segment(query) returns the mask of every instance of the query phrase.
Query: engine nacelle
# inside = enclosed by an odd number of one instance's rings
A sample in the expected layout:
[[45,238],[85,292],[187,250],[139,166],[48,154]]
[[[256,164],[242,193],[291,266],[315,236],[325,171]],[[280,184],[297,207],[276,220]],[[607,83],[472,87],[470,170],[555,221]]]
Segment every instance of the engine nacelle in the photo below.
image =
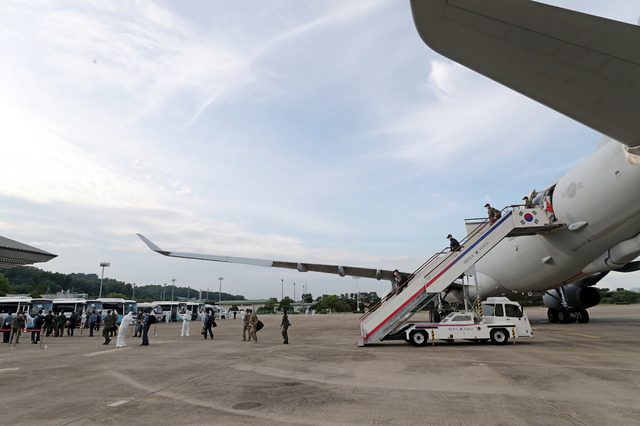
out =
[[[565,297],[568,305],[577,309],[586,309],[597,305],[600,301],[601,297],[598,290],[592,287],[587,287],[574,284],[570,284],[564,287]],[[555,290],[550,290],[543,295],[543,301],[546,307],[551,308],[559,308],[561,299]]]

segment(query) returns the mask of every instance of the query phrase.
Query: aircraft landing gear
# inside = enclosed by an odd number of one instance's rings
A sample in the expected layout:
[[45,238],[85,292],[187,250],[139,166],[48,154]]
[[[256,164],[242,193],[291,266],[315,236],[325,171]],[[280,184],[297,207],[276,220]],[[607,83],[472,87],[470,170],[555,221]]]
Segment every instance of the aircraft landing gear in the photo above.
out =
[[547,317],[550,323],[561,323],[566,324],[575,322],[582,323],[589,323],[589,315],[586,309],[580,308],[564,307],[562,308],[549,308],[547,312]]

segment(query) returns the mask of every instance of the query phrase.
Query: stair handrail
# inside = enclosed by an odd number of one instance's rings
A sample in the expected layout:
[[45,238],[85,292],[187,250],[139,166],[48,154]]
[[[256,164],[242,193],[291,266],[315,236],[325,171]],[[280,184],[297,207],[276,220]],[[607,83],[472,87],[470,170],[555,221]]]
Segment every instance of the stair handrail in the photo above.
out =
[[[404,287],[408,285],[415,276],[419,274],[438,258],[442,258],[440,262],[428,272],[431,273],[436,269],[444,262],[451,258],[451,254],[460,255],[465,244],[467,243],[481,232],[487,224],[490,224],[490,219],[486,218],[478,218],[473,220],[479,220],[478,225],[464,238],[460,244],[460,250],[450,251],[450,246],[441,251],[436,253],[411,274],[407,278],[404,283],[393,291],[389,293],[384,297],[367,312],[360,317],[360,322],[378,309],[383,303],[400,293]],[[449,256],[440,257],[445,253],[449,253]],[[469,219],[465,219],[466,222]]]

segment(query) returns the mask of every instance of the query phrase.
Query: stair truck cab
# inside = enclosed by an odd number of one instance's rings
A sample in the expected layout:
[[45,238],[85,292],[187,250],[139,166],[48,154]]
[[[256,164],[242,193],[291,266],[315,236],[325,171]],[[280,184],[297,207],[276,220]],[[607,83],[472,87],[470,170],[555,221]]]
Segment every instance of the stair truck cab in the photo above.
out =
[[443,340],[451,342],[457,339],[486,342],[490,340],[495,344],[506,344],[510,337],[514,339],[533,336],[530,323],[520,304],[505,297],[490,297],[481,304],[481,314],[474,312],[452,312],[439,323],[424,323],[408,324],[403,331],[405,340],[415,346],[423,346],[430,340]]

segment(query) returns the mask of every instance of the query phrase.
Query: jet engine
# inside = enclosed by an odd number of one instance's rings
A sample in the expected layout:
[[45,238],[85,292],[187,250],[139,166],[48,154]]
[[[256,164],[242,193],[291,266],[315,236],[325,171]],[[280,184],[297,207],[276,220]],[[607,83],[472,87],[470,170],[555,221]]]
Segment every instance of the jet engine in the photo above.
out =
[[[600,301],[600,294],[598,290],[592,287],[587,287],[575,284],[569,284],[563,288],[567,305],[574,308],[581,309],[586,309],[597,305]],[[562,306],[561,297],[554,294],[554,290],[550,290],[543,295],[543,301],[546,307],[559,309]]]

